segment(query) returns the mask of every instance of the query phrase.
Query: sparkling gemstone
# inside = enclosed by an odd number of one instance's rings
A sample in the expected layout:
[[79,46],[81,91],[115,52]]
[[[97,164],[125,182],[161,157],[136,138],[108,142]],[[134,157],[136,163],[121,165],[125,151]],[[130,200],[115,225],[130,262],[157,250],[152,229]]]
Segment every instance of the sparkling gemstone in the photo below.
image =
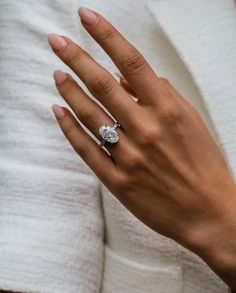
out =
[[101,126],[99,130],[99,134],[100,134],[102,138],[111,143],[115,143],[118,142],[119,138],[118,133],[117,134],[116,130],[109,126]]

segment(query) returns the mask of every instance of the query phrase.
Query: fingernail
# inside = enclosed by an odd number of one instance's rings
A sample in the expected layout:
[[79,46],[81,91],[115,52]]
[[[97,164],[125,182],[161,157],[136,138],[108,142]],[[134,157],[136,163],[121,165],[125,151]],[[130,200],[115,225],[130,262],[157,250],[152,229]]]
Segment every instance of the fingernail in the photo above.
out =
[[79,10],[79,15],[81,19],[81,21],[87,25],[91,25],[96,23],[98,19],[97,15],[92,11],[89,9],[85,7],[80,7]]
[[60,70],[56,70],[53,75],[56,85],[60,86],[58,85],[60,85],[67,79],[68,75],[67,73],[63,72]]
[[67,42],[61,37],[55,34],[49,34],[48,37],[48,41],[52,48],[56,51],[60,51],[66,48],[67,44]]
[[54,114],[56,118],[60,120],[61,119],[65,116],[65,110],[64,112],[63,108],[56,104],[54,104],[53,106],[52,104],[52,109]]

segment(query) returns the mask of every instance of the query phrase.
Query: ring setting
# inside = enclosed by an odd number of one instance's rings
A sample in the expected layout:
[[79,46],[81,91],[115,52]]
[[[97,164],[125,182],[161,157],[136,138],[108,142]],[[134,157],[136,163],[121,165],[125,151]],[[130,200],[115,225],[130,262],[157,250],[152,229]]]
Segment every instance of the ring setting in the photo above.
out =
[[120,124],[118,122],[114,122],[116,123],[111,127],[112,126],[103,125],[100,127],[99,132],[99,133],[103,140],[101,141],[100,145],[101,147],[104,146],[105,143],[108,142],[113,144],[118,142],[119,140],[119,135],[116,130],[117,127],[120,127]]

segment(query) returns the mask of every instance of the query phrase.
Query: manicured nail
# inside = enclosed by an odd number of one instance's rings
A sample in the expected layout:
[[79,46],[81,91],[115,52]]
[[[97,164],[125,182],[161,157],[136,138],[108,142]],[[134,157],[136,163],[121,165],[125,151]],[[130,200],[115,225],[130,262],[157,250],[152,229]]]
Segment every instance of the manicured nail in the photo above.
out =
[[94,12],[89,9],[85,7],[80,7],[79,10],[79,15],[81,19],[81,21],[87,25],[91,25],[96,23],[98,21],[98,17],[97,16]]
[[51,46],[53,50],[58,51],[58,52],[66,48],[67,44],[67,42],[61,37],[55,34],[49,34],[48,37],[48,41]]
[[53,106],[52,104],[52,109],[54,114],[56,118],[60,120],[61,119],[65,116],[65,112],[63,108],[56,104],[54,104]]
[[67,73],[63,72],[60,70],[56,70],[53,75],[56,85],[60,86],[58,85],[60,85],[67,79],[68,75]]

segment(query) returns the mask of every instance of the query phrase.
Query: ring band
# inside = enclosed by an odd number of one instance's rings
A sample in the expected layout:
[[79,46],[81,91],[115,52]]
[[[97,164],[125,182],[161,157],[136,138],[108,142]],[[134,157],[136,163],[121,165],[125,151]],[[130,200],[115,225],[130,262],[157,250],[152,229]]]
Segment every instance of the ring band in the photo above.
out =
[[119,140],[119,135],[116,130],[117,127],[120,127],[120,124],[117,122],[115,122],[113,126],[102,125],[99,129],[99,133],[102,138],[100,145],[102,147],[104,146],[106,142],[112,143],[113,144],[118,142]]

